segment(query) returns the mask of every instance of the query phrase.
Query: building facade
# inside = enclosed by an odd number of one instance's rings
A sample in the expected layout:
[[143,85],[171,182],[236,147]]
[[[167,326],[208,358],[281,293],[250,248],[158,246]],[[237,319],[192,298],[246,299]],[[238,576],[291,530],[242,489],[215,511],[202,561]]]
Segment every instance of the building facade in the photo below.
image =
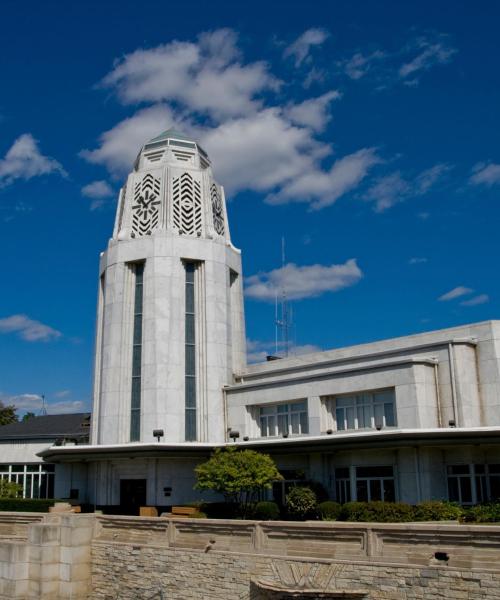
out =
[[197,142],[171,129],[145,144],[120,194],[114,231],[106,252],[101,254],[91,443],[45,449],[41,456],[63,469],[73,464],[73,490],[76,486],[83,501],[133,512],[141,504],[164,506],[201,498],[194,489],[194,467],[220,445],[231,444],[267,451],[274,457],[286,480],[272,491],[276,499],[282,499],[288,486],[307,479],[321,483],[332,498],[342,502],[354,499],[416,502],[427,499],[450,499],[469,504],[500,497],[500,322],[487,322],[253,365],[246,365],[241,255],[231,242],[223,189],[214,179],[209,158]]

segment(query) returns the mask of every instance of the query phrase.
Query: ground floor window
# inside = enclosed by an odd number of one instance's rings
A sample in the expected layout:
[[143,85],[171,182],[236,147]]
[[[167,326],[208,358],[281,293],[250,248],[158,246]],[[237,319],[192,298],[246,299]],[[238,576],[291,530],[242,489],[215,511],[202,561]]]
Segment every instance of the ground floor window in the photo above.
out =
[[393,466],[379,466],[377,467],[356,467],[356,501],[373,501],[377,500],[391,502],[395,502],[395,488]]
[[495,501],[500,499],[500,464],[462,464],[460,465],[448,465],[447,470],[448,494],[448,500],[462,504],[475,504],[490,501]]
[[1,478],[21,485],[23,489],[22,494],[23,498],[54,498],[54,475],[55,465],[47,464],[0,464],[0,476]]
[[272,493],[274,501],[281,505],[285,504],[286,497],[292,487],[304,485],[305,479],[305,472],[302,470],[286,470],[280,469],[280,473],[284,479],[273,483]]
[[335,469],[335,480],[336,498],[337,502],[344,503],[351,501],[350,478],[349,467],[341,467]]
[[[361,501],[377,501],[395,502],[395,483],[394,470],[393,466],[360,466],[358,467],[341,467],[335,468],[335,489],[337,502],[344,503],[352,500]],[[351,482],[355,482],[353,487]]]

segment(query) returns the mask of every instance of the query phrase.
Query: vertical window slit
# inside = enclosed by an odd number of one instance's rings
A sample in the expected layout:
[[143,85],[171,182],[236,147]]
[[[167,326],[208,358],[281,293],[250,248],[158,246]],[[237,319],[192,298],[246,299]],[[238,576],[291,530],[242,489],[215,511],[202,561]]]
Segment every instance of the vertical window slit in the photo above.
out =
[[196,263],[192,262],[186,262],[185,265],[185,437],[186,441],[195,441],[197,437],[196,416],[196,357],[195,296],[195,281]]
[[140,437],[141,390],[142,339],[143,309],[143,285],[144,263],[137,263],[134,265],[135,277],[134,302],[133,335],[132,368],[131,407],[130,436],[130,441],[139,441]]

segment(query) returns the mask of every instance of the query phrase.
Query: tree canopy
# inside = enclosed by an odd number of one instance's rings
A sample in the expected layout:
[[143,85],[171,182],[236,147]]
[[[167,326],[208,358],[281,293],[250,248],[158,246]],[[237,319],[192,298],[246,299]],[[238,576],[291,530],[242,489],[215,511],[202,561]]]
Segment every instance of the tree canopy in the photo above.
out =
[[274,462],[270,456],[250,449],[241,450],[233,446],[222,449],[217,449],[208,461],[199,465],[194,469],[198,480],[194,488],[201,490],[213,490],[223,495],[226,500],[239,503],[245,516],[249,503],[253,501],[260,490],[272,488],[272,483],[283,479]]
[[16,413],[17,408],[13,405],[6,406],[0,401],[0,426],[9,424],[14,423],[18,421],[18,417]]

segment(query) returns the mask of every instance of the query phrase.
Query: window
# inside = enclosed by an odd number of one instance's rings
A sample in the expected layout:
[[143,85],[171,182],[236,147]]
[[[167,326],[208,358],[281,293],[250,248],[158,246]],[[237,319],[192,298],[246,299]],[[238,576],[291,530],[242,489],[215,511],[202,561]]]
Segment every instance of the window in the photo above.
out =
[[143,285],[144,263],[137,263],[132,266],[135,276],[134,301],[133,336],[132,367],[131,408],[130,433],[130,441],[139,441],[140,437],[141,397],[141,374],[142,352],[142,335],[143,313]]
[[336,501],[340,503],[345,503],[351,501],[350,478],[350,471],[349,467],[340,467],[335,469],[335,481],[336,497]]
[[307,401],[305,401],[283,404],[278,404],[259,407],[260,418],[260,432],[262,437],[297,435],[308,433]]
[[185,441],[195,441],[197,437],[196,416],[196,349],[195,304],[195,281],[196,263],[192,262],[186,262],[185,265]]
[[378,429],[396,426],[395,401],[394,390],[386,390],[378,392],[364,393],[327,399],[327,403],[328,411],[333,418],[337,431],[357,429]]
[[448,465],[447,470],[448,496],[449,500],[463,504],[474,504],[489,501],[494,501],[500,499],[500,465],[470,464],[464,464],[460,465]]
[[395,488],[393,466],[377,466],[375,467],[356,467],[356,501],[373,501],[377,500],[391,502],[395,502]]
[[9,481],[16,483],[22,486],[22,498],[54,498],[54,475],[55,465],[42,463],[43,464],[6,464],[0,465],[0,478]]

